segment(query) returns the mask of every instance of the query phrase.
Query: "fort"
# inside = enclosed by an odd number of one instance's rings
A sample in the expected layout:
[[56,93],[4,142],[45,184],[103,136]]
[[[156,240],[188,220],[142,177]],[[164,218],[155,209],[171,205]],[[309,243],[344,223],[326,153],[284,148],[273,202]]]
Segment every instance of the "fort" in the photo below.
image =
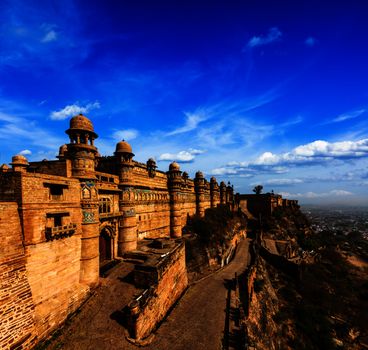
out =
[[[199,170],[191,180],[186,172],[182,172],[176,162],[171,163],[167,172],[159,171],[153,158],[144,163],[135,161],[132,147],[125,141],[118,142],[114,155],[101,157],[94,143],[97,137],[92,122],[82,114],[70,119],[70,126],[66,133],[69,137],[69,143],[61,146],[56,160],[29,162],[22,154],[12,157],[11,168],[4,163],[0,169],[0,347],[5,349],[30,348],[62,324],[68,316],[76,310],[94,287],[98,285],[100,268],[114,259],[122,258],[126,253],[139,251],[139,243],[152,239],[161,239],[161,246],[152,253],[156,258],[145,257],[145,262],[136,275],[136,281],[153,280],[159,288],[161,280],[166,279],[166,284],[175,283],[176,293],[160,293],[168,299],[161,300],[163,313],[172,305],[186,287],[185,256],[180,237],[188,218],[194,215],[203,216],[206,209],[222,204],[234,207],[233,187],[222,182],[218,184],[214,177],[208,182]],[[166,264],[156,256],[164,255],[174,257]]]
[[[70,127],[66,131],[70,143],[61,146],[56,160],[30,162],[22,155],[12,156],[11,168],[4,163],[0,169],[0,349],[30,349],[60,327],[70,315],[76,311],[100,283],[100,272],[109,264],[126,259],[137,261],[134,271],[134,285],[140,293],[129,304],[127,327],[130,338],[138,340],[146,338],[162,320],[170,309],[187,288],[188,280],[185,258],[185,247],[181,232],[190,217],[203,217],[207,209],[223,205],[234,211],[242,210],[248,216],[270,215],[276,207],[297,206],[297,201],[289,201],[273,194],[245,195],[234,194],[232,186],[222,181],[219,185],[213,176],[208,182],[199,170],[191,180],[176,162],[171,163],[167,172],[158,170],[155,160],[151,158],[145,163],[135,162],[132,147],[125,141],[118,142],[113,156],[101,156],[94,142],[97,137],[92,122],[82,114],[70,119]],[[232,240],[228,255],[221,262],[228,261],[238,241],[237,236]]]

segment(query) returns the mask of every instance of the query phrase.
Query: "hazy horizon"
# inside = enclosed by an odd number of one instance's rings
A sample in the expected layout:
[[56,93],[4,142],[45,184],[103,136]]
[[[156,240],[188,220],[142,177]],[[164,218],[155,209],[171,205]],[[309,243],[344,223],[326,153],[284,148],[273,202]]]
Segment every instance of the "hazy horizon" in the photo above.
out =
[[117,141],[125,139],[132,145],[136,160],[144,162],[150,157],[156,158],[160,170],[167,170],[170,162],[176,160],[192,177],[197,170],[202,170],[206,176],[233,182],[236,192],[249,193],[255,185],[262,184],[267,192],[271,190],[304,203],[364,205],[368,192],[367,158],[368,154],[368,47],[365,43],[368,33],[366,18],[368,3],[364,1],[344,1],[322,3],[318,1],[279,2],[269,1],[246,2],[240,1],[125,1],[19,1],[1,1],[0,8],[1,29],[0,44],[0,134],[1,146],[0,163],[10,163],[12,155],[22,153],[30,160],[55,159],[59,146],[69,141],[64,132],[68,127],[69,117],[82,112],[91,119],[99,136],[95,143],[102,155],[112,154]]

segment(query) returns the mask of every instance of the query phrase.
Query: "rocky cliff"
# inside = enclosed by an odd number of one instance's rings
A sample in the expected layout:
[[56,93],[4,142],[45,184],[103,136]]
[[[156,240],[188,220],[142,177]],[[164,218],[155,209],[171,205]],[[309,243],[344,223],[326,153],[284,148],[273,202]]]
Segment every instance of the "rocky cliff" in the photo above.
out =
[[204,217],[195,216],[189,219],[187,226],[183,230],[184,234],[183,236],[186,241],[186,262],[190,280],[194,280],[213,270],[214,270],[228,263],[236,249],[236,246],[240,238],[245,236],[247,228],[247,221],[245,216],[240,214],[234,213],[228,206],[224,205],[216,208],[207,209]]
[[[259,242],[265,247],[267,254],[260,254],[256,266],[256,275],[249,306],[249,316],[246,321],[248,334],[248,343],[258,349],[358,349],[368,348],[367,328],[368,320],[366,312],[368,305],[367,265],[355,266],[349,262],[350,255],[343,254],[334,236],[322,236],[313,232],[306,217],[297,209],[279,209],[262,223],[263,239]],[[291,242],[295,256],[279,248],[278,242]],[[299,273],[291,274],[288,263],[295,264]]]

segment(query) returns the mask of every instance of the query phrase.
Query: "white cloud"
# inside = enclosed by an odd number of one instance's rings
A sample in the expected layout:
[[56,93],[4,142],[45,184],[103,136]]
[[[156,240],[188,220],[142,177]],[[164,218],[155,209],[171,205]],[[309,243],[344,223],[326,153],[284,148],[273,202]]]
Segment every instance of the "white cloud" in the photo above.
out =
[[[66,142],[64,139],[60,137],[54,136],[52,132],[39,126],[37,122],[33,120],[6,113],[0,112],[0,119],[3,123],[0,126],[0,141],[7,142],[14,146],[21,147],[32,145],[36,147],[43,147],[46,149],[52,149],[55,153],[55,145],[60,145]],[[24,151],[28,151],[25,148]],[[31,128],[32,132],[29,131]],[[24,115],[21,110],[22,115]]]
[[266,45],[276,41],[280,40],[282,33],[277,27],[272,27],[271,29],[270,27],[268,34],[265,36],[254,36],[249,40],[247,45],[252,48],[258,46]]
[[216,168],[211,171],[211,175],[234,175],[238,174],[238,172],[237,170],[232,168],[220,167],[221,168]]
[[292,151],[280,154],[274,154],[270,152],[266,152],[259,156],[253,163],[257,165],[266,165],[287,164],[291,165],[326,162],[327,161],[337,159],[343,160],[344,159],[350,159],[364,157],[368,157],[368,138],[356,141],[344,141],[331,143],[326,141],[320,140],[315,141],[308,144],[298,146],[292,150]]
[[311,37],[307,37],[304,42],[306,46],[311,47],[315,46],[317,42],[316,38],[309,36]]
[[200,123],[208,119],[209,117],[202,111],[198,111],[194,113],[191,113],[185,112],[186,120],[184,126],[178,128],[168,133],[167,132],[167,136],[170,136],[187,132],[196,129],[199,124]]
[[[300,184],[304,182],[302,179],[292,178],[281,178],[279,179],[270,179],[263,182],[263,184],[268,185],[282,186],[289,185]],[[251,185],[256,185],[256,183],[255,183]]]
[[366,109],[362,109],[354,111],[353,111],[349,113],[342,114],[332,120],[331,123],[336,123],[341,122],[359,117],[362,114],[366,112]]
[[202,154],[206,152],[205,150],[193,149],[191,148],[187,151],[193,155],[197,155]]
[[62,109],[58,111],[55,111],[51,112],[50,117],[53,120],[63,120],[81,113],[84,114],[94,109],[99,109],[101,104],[97,101],[96,101],[92,103],[89,103],[85,106],[81,106],[76,103],[72,105],[68,105],[66,106]]
[[325,164],[332,161],[348,161],[365,157],[368,157],[368,138],[356,141],[352,141],[330,142],[319,140],[303,145],[297,146],[289,152],[279,154],[275,154],[271,152],[265,152],[253,161],[249,162],[229,162],[223,167],[217,168],[213,170],[219,173],[228,174],[251,174],[256,175],[261,173],[266,174],[281,174],[287,172],[289,167],[315,165]]
[[354,193],[344,190],[339,190],[335,189],[337,190],[332,190],[328,192],[316,193],[316,192],[296,193],[283,192],[279,192],[279,194],[286,198],[304,198],[311,199],[318,198],[335,197],[339,197],[352,196],[353,194]]
[[158,158],[159,161],[175,161],[183,163],[187,163],[192,162],[195,158],[195,156],[204,153],[205,151],[194,149],[190,149],[187,151],[181,151],[177,153],[165,153],[161,154]]
[[50,32],[49,30],[41,40],[41,42],[46,43],[51,42],[57,40],[57,34],[54,30],[50,30]]
[[25,149],[21,151],[20,150],[19,154],[24,155],[30,155],[33,153],[30,151],[31,150]]
[[113,138],[117,140],[124,140],[128,141],[134,139],[138,136],[139,132],[137,130],[133,129],[127,129],[123,130],[118,130],[113,133]]

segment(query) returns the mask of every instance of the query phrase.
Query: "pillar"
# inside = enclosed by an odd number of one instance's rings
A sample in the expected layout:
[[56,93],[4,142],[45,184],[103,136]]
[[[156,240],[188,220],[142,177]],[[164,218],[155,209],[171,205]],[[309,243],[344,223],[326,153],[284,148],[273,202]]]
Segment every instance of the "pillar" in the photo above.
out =
[[119,221],[118,234],[118,256],[122,256],[127,252],[135,250],[137,247],[137,227],[135,205],[135,194],[133,170],[134,170],[133,154],[131,146],[124,140],[117,143],[116,147],[115,156],[119,172],[119,187],[122,191],[120,196],[119,205],[119,209],[122,215]]
[[196,213],[201,217],[203,217],[205,213],[205,202],[204,204],[205,198],[205,180],[202,172],[198,171],[195,176],[194,182],[195,182],[196,202]]
[[182,237],[181,212],[182,205],[181,200],[181,188],[183,180],[181,174],[179,165],[175,161],[169,165],[169,171],[167,172],[168,178],[168,184],[170,200],[170,234],[172,238]]

